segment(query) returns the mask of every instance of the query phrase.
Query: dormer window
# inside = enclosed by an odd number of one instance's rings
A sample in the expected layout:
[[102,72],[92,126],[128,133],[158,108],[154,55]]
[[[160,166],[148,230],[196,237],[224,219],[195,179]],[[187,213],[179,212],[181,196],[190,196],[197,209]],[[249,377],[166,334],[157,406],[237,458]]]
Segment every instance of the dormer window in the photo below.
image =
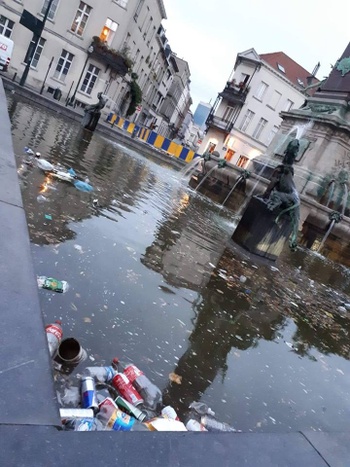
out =
[[280,72],[281,71],[283,73],[285,73],[285,69],[281,64],[277,63],[277,66]]

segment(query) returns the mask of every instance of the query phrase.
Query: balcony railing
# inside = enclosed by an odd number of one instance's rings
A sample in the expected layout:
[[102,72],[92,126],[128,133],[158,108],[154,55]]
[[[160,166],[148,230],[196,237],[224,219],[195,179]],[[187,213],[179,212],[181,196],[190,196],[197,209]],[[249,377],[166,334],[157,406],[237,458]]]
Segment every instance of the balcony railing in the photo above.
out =
[[238,85],[232,82],[227,82],[227,83],[224,89],[220,94],[221,97],[226,100],[230,103],[241,105],[245,104],[246,97],[249,91],[249,87],[241,83]]
[[95,36],[92,43],[93,50],[90,55],[97,60],[107,65],[119,75],[124,77],[132,67],[132,61],[122,53],[110,48],[99,39],[99,37]]
[[209,115],[206,122],[208,126],[216,127],[217,128],[229,133],[232,129],[233,127],[233,123],[229,121],[225,120],[221,117],[216,116],[212,115]]

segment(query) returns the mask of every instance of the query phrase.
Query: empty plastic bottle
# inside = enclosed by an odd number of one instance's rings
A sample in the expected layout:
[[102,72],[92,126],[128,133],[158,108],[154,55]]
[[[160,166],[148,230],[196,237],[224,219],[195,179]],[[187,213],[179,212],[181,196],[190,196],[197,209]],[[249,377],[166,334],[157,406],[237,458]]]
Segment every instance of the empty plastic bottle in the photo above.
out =
[[108,383],[111,382],[114,377],[117,373],[112,366],[107,366],[103,367],[89,367],[85,368],[84,372],[84,376],[90,376],[94,378],[96,382],[104,383]]
[[55,166],[45,159],[41,158],[41,153],[38,152],[35,154],[36,164],[41,170],[46,171],[53,171]]
[[147,376],[145,376],[143,372],[133,364],[122,364],[118,358],[114,358],[112,363],[113,367],[124,373],[132,384],[137,390],[143,399],[144,401],[144,406],[152,410],[157,411],[162,403],[162,394],[159,388],[150,381]]
[[236,432],[236,430],[228,424],[224,422],[221,422],[213,418],[206,415],[204,415],[203,417],[202,415],[200,422],[208,431],[221,432]]
[[208,431],[201,423],[194,419],[189,419],[185,425],[188,431],[200,431],[205,432],[203,431]]
[[204,403],[200,402],[192,402],[189,406],[190,409],[194,410],[197,414],[202,415],[206,415],[215,416],[215,412]]

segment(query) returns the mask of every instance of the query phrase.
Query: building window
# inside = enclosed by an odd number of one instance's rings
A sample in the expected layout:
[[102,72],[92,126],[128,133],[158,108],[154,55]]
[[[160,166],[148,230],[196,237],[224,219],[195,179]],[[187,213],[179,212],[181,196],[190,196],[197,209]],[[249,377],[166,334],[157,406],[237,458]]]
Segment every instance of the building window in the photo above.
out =
[[1,34],[9,38],[10,38],[13,30],[14,24],[15,23],[2,15],[0,15],[0,34]]
[[268,86],[265,82],[261,82],[259,88],[258,88],[256,93],[254,97],[255,97],[259,100],[262,101],[264,96],[265,95],[268,88]]
[[247,129],[249,125],[255,114],[255,113],[249,110],[248,109],[243,119],[239,128],[242,132],[245,132]]
[[290,110],[291,110],[292,106],[293,106],[294,102],[289,99],[287,99],[286,105],[284,110],[287,112]]
[[281,72],[285,73],[285,69],[281,64],[277,63],[277,67]]
[[73,60],[74,56],[74,55],[63,49],[55,71],[54,74],[54,78],[55,78],[61,81],[65,81],[66,75],[67,75]]
[[277,133],[279,129],[279,127],[278,126],[274,126],[271,130],[266,140],[266,145],[269,146],[274,137]]
[[144,39],[148,33],[150,28],[153,21],[152,15],[149,19],[149,20],[144,33]]
[[119,25],[115,22],[113,21],[109,18],[107,18],[105,25],[100,35],[100,40],[110,45],[111,45],[113,39],[116,31]]
[[134,20],[136,21],[138,17],[139,16],[141,11],[144,4],[144,0],[139,0],[139,2],[134,15]]
[[209,142],[209,143],[205,152],[213,153],[216,148],[217,144],[212,142]]
[[36,48],[31,62],[31,66],[32,68],[36,69],[40,58],[45,44],[46,40],[42,38],[40,38],[39,42]]
[[282,94],[277,91],[274,91],[273,95],[270,101],[267,105],[274,110],[278,104],[282,96]]
[[81,91],[85,93],[90,95],[96,82],[100,69],[95,66],[91,64],[90,64],[86,73],[85,77],[81,86]]
[[297,78],[297,81],[300,86],[304,87],[304,83],[303,80],[302,80],[299,78]]
[[127,6],[128,0],[113,0],[114,2],[124,8],[128,7]]
[[[53,20],[54,17],[56,13],[58,6],[59,0],[53,0],[47,18],[51,20]],[[49,2],[49,0],[45,0],[40,14],[45,15]]]
[[80,2],[79,7],[77,11],[73,22],[70,30],[79,36],[82,36],[88,20],[92,8],[85,3],[84,2]]
[[249,158],[245,156],[240,156],[237,162],[237,166],[243,168],[245,168],[247,165],[249,161]]
[[225,110],[223,117],[222,117],[225,122],[229,122],[232,121],[235,109],[234,108],[234,107],[227,106],[227,108]]
[[263,118],[260,118],[260,119],[257,126],[254,131],[252,136],[256,139],[259,139],[260,136],[267,123],[267,120]]

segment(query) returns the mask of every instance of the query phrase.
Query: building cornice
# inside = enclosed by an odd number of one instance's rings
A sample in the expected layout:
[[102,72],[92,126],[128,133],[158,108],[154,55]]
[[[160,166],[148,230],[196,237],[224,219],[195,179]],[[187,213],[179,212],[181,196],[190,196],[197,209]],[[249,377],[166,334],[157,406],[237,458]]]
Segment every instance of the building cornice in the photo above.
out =
[[158,5],[162,16],[162,19],[167,19],[167,17],[165,7],[163,1],[164,0],[157,0]]

